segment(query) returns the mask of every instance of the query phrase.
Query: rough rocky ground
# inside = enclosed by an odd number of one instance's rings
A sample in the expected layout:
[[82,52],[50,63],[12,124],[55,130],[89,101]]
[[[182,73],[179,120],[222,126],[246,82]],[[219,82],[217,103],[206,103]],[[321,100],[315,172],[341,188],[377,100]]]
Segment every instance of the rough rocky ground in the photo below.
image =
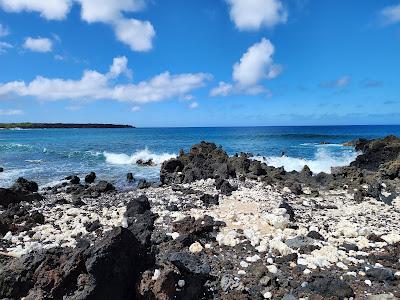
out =
[[[195,228],[194,224],[175,226],[189,216],[201,221],[207,215],[224,224],[219,230],[212,229],[210,236],[192,235],[189,241],[182,241],[177,250],[193,254],[210,267],[210,279],[206,280],[213,297],[247,297],[253,299],[271,298],[278,299],[285,296],[306,297],[316,293],[324,297],[340,297],[344,285],[348,290],[344,296],[363,299],[371,295],[391,293],[399,298],[400,266],[399,258],[400,226],[400,199],[396,198],[391,207],[373,198],[358,204],[346,190],[321,192],[319,197],[307,194],[295,195],[286,188],[281,189],[252,180],[243,181],[231,180],[232,185],[237,185],[238,189],[229,196],[219,195],[218,204],[207,205],[200,199],[203,194],[218,195],[213,178],[177,186],[153,187],[145,190],[108,194],[95,199],[83,198],[84,205],[76,207],[68,203],[73,200],[70,194],[48,195],[45,200],[36,203],[34,207],[44,215],[45,223],[15,235],[8,233],[2,239],[7,242],[3,247],[4,252],[17,256],[42,248],[47,249],[57,247],[75,247],[78,241],[83,238],[93,242],[116,226],[126,226],[124,215],[127,203],[141,195],[147,195],[153,212],[159,215],[155,222],[155,233],[165,236],[166,241],[178,240]],[[335,285],[329,284],[329,290],[325,290],[320,281],[328,278],[338,281]],[[288,209],[280,208],[283,202]],[[158,269],[154,266],[152,277]]]
[[0,298],[51,299],[195,299],[394,299],[400,298],[400,204],[397,163],[400,148],[396,139],[391,138],[380,142],[358,141],[359,147],[363,147],[364,155],[350,167],[337,171],[335,175],[311,175],[306,168],[300,173],[286,173],[249,160],[245,155],[232,158],[210,144],[198,145],[187,155],[181,153],[180,164],[173,160],[166,162],[161,172],[164,185],[158,186],[142,182],[139,189],[128,192],[118,192],[109,184],[89,176],[85,184],[80,184],[80,180],[72,176],[63,184],[37,193],[37,184],[21,179],[10,189],[0,189]]

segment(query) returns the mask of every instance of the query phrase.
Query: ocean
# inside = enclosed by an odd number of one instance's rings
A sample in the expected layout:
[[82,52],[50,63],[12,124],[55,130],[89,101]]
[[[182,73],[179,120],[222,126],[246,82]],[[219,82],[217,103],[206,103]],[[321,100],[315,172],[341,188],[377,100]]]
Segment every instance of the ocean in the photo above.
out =
[[[306,127],[240,127],[218,128],[138,128],[116,129],[44,129],[22,130],[0,130],[0,167],[4,167],[4,172],[0,173],[0,187],[8,187],[20,176],[36,181],[42,186],[56,183],[72,173],[82,176],[91,171],[96,172],[98,178],[110,181],[123,190],[134,187],[126,182],[126,173],[132,172],[137,180],[141,178],[153,181],[158,181],[159,169],[162,162],[177,155],[180,149],[189,150],[192,145],[201,141],[210,141],[222,146],[231,155],[241,152],[253,153],[255,159],[261,160],[272,166],[283,166],[287,171],[300,170],[306,164],[315,172],[330,172],[330,167],[348,165],[358,154],[350,147],[345,147],[340,144],[359,138],[377,138],[392,134],[400,136],[400,126],[308,126]],[[135,165],[138,159],[146,160],[151,158],[158,166],[146,167]]]

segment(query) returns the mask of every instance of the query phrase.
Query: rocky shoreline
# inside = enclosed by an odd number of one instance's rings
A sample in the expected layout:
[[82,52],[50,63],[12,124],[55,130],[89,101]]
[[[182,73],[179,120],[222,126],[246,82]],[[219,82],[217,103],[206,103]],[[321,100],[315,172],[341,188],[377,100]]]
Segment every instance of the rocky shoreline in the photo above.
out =
[[398,299],[400,295],[400,168],[400,139],[392,136],[383,139],[370,141],[362,140],[354,141],[352,145],[362,153],[350,166],[334,169],[331,174],[312,174],[307,166],[300,172],[287,172],[282,168],[274,168],[249,158],[253,155],[242,153],[229,158],[224,150],[211,143],[203,142],[192,147],[189,153],[180,152],[179,156],[163,163],[160,173],[160,185],[141,181],[136,190],[120,193],[109,183],[100,180],[91,172],[83,181],[72,175],[62,183],[39,191],[35,183],[21,178],[10,189],[0,189],[0,298],[19,299],[197,299]]

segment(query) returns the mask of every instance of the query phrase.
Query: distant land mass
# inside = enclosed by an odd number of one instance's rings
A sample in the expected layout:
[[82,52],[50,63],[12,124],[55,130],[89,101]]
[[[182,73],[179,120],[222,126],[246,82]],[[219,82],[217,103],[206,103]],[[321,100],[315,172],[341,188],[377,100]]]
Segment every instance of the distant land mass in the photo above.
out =
[[94,124],[90,123],[86,124],[68,123],[29,123],[25,122],[23,123],[0,123],[0,129],[13,129],[17,128],[26,129],[49,129],[72,128],[136,128],[131,125],[109,124]]

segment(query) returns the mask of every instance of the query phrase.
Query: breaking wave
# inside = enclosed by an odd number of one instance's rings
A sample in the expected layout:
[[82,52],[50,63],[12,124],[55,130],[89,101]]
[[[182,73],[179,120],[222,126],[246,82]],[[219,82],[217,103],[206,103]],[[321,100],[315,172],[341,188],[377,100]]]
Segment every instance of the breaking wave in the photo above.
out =
[[136,152],[131,155],[121,153],[103,152],[105,158],[107,163],[117,165],[129,165],[136,164],[136,161],[140,159],[146,161],[152,159],[155,164],[160,165],[165,161],[169,159],[173,158],[177,156],[176,154],[167,153],[157,154],[152,152],[146,148]]
[[308,159],[285,156],[279,157],[275,156],[267,157],[263,157],[257,156],[252,158],[265,163],[270,166],[279,167],[284,167],[285,170],[289,172],[292,171],[301,171],[305,164],[310,168],[313,173],[319,173],[321,172],[330,173],[332,167],[337,167],[349,165],[353,161],[355,160],[358,154],[357,152],[350,150],[339,153],[335,153],[335,155],[323,148],[319,148],[316,153],[314,159]]

